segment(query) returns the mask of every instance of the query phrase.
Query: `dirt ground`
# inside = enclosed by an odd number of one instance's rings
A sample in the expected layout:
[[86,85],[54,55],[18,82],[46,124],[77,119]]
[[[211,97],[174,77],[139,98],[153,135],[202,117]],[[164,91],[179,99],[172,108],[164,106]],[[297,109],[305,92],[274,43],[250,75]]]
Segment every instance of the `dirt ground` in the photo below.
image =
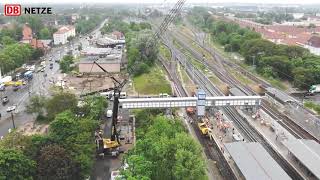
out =
[[49,125],[47,124],[37,124],[33,121],[25,123],[23,126],[22,126],[18,128],[18,132],[20,132],[24,134],[25,135],[44,134],[45,134],[49,131],[48,130]]
[[[98,75],[92,76],[94,75],[89,76],[85,75],[82,77],[78,77],[70,75],[69,75],[65,78],[64,78],[66,81],[66,87],[67,85],[70,89],[74,89],[76,93],[76,94],[83,93],[105,89],[113,87],[113,82],[111,78],[106,76]],[[114,76],[117,80],[121,78],[117,75],[114,75]]]

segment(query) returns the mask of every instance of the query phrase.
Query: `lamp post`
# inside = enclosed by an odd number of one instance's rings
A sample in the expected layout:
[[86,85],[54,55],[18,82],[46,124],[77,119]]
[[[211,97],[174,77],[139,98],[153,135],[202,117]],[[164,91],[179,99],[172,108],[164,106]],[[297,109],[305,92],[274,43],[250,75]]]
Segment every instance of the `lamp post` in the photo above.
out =
[[14,130],[16,128],[15,124],[14,119],[13,111],[11,111],[11,116],[13,128]]

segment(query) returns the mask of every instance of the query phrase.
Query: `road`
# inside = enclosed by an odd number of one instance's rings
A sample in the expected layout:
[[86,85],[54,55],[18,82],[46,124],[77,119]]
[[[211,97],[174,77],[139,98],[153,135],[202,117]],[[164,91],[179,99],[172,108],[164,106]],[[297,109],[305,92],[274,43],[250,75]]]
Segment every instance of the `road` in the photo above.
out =
[[[63,76],[60,74],[59,65],[55,60],[59,60],[66,54],[68,50],[77,48],[80,43],[82,44],[82,48],[84,49],[90,46],[88,40],[90,35],[97,38],[100,34],[100,30],[103,26],[107,19],[106,19],[93,31],[89,34],[81,38],[77,37],[69,44],[64,45],[57,47],[52,48],[44,57],[46,61],[46,67],[44,72],[33,73],[33,79],[24,87],[15,92],[12,89],[12,87],[7,87],[5,91],[0,93],[0,97],[8,96],[9,101],[4,107],[1,103],[0,108],[0,112],[2,116],[0,120],[0,136],[3,136],[7,134],[9,129],[13,127],[11,116],[11,113],[6,112],[7,107],[14,105],[17,105],[16,109],[13,113],[13,115],[16,127],[18,127],[25,123],[34,119],[32,115],[27,114],[25,111],[25,105],[29,100],[31,96],[36,94],[48,96],[49,92],[49,88],[52,83],[48,82],[53,80],[56,83],[59,78]],[[53,63],[53,69],[48,68],[50,63]],[[75,51],[76,56],[80,54],[79,51]],[[47,73],[47,77],[43,76]],[[51,58],[52,57],[52,61],[49,61]]]

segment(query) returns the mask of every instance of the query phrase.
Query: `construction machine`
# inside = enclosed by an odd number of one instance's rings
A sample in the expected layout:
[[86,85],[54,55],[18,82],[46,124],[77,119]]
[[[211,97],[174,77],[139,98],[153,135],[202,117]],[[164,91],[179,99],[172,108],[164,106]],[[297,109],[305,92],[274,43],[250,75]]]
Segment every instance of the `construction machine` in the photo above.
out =
[[206,123],[200,122],[202,123],[198,123],[198,126],[202,134],[203,135],[207,135],[208,133],[209,128],[208,128]]
[[[111,137],[112,138],[108,139],[102,137],[102,132],[97,133],[96,136],[97,151],[104,154],[104,153],[108,152],[112,154],[112,155],[116,155],[119,154],[119,148],[121,144],[120,143],[118,133],[116,129],[116,124],[118,119],[119,98],[123,98],[123,94],[121,97],[121,91],[127,81],[127,77],[121,82],[119,81],[115,78],[95,61],[94,60],[94,64],[95,64],[102,70],[109,75],[109,77],[113,80],[114,84],[114,86],[115,87],[104,90],[104,92],[113,91],[113,99],[114,97],[113,105],[112,124]],[[186,0],[178,0],[178,1],[166,16],[158,28],[153,35],[153,39],[152,44],[155,44],[157,41],[167,29],[177,15],[180,11]],[[136,62],[132,65],[131,69],[128,69],[128,73],[133,70],[137,64]]]

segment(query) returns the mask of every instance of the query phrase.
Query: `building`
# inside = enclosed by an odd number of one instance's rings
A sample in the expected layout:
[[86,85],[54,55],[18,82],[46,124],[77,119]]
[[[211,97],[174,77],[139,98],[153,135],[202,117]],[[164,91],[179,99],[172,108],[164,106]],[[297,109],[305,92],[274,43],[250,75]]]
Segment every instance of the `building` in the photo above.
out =
[[315,35],[313,36],[309,39],[307,44],[304,47],[308,49],[309,49],[310,52],[316,55],[320,55],[320,36],[317,36]]
[[[310,23],[308,20],[307,26],[286,25],[280,24],[282,25],[265,25],[254,22],[247,20],[236,18],[225,17],[226,21],[232,21],[237,23],[242,27],[251,29],[261,34],[263,38],[277,44],[294,45],[306,48],[310,50],[310,52],[316,55],[320,55],[320,49],[319,44],[316,42],[319,41],[319,37],[315,37],[314,34],[320,34],[320,25],[313,28],[308,27]],[[311,20],[314,20],[318,18],[313,16]],[[302,22],[297,22],[300,23]]]
[[114,31],[113,33],[112,31],[112,36],[113,36],[115,40],[124,40],[125,38],[123,33],[118,31]]
[[65,44],[68,42],[68,38],[70,37],[74,37],[76,35],[75,31],[75,27],[73,26],[64,26],[60,28],[59,29],[59,30],[53,34],[54,45]]
[[102,47],[107,48],[105,47],[113,48],[119,46],[123,46],[125,44],[125,40],[123,39],[115,39],[111,37],[106,36],[102,38],[100,38],[96,41],[96,45],[99,47]]
[[28,25],[28,23],[24,24],[22,31],[22,38],[21,42],[23,43],[30,44],[33,38],[33,35],[31,27]]
[[80,18],[80,15],[76,13],[75,13],[71,15],[71,23],[73,23],[73,25],[76,21],[77,20]]
[[120,72],[121,66],[121,56],[123,55],[109,55],[106,57],[101,58],[97,57],[87,57],[80,59],[80,62],[78,63],[79,67],[79,72],[84,73],[104,73],[104,71],[97,66],[94,62],[95,61],[102,67],[107,71],[111,73],[116,73]]
[[109,55],[113,53],[113,49],[111,48],[99,48],[89,47],[91,48],[87,48],[83,50],[82,50],[80,54],[86,56],[105,56]]
[[33,37],[33,33],[31,28],[27,23],[25,24],[24,24],[22,32],[22,38],[21,42],[26,44],[30,44],[32,48],[38,48],[44,50],[45,53],[50,47],[50,43],[45,43],[48,41],[52,41],[50,40],[40,40],[36,38]]
[[79,68],[79,72],[84,73],[103,73],[103,72],[98,66],[94,64],[94,60],[106,70],[109,72],[116,73],[120,72],[122,61],[122,50],[115,49],[109,48],[88,48],[80,53],[86,57],[81,58],[79,64],[78,62]]

